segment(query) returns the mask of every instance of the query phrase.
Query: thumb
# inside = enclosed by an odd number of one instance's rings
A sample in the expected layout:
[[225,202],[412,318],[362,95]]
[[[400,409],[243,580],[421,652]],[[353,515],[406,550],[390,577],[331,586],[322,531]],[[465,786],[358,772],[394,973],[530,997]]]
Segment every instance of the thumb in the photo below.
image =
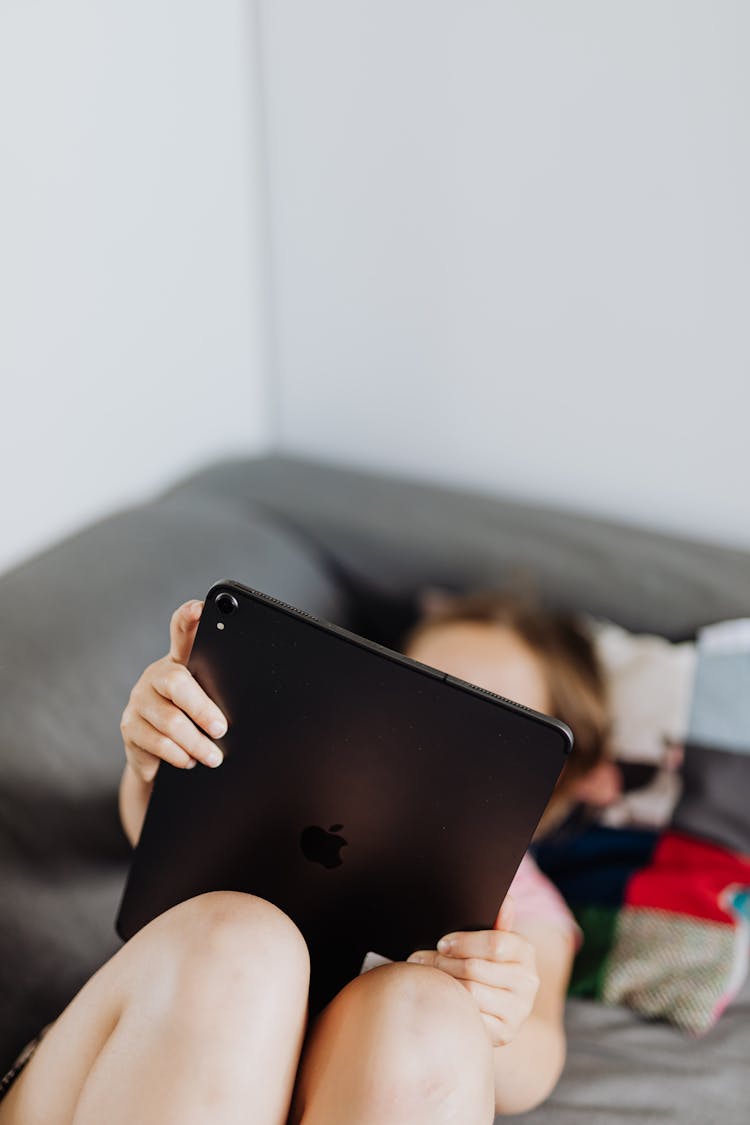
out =
[[203,601],[193,600],[182,604],[172,615],[170,622],[170,642],[169,657],[179,663],[186,665],[190,657],[197,628],[204,605]]
[[500,930],[512,930],[515,916],[515,907],[513,897],[507,893],[505,898],[498,914],[495,924],[493,928]]

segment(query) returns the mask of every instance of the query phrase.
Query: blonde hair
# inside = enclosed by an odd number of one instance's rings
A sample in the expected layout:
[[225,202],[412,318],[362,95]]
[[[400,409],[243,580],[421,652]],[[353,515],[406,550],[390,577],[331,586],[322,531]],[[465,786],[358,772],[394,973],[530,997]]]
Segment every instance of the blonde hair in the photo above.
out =
[[432,627],[449,622],[468,621],[502,625],[512,629],[540,660],[544,670],[550,703],[550,714],[566,722],[574,734],[574,747],[556,788],[557,795],[566,794],[572,785],[609,755],[611,727],[610,702],[606,679],[592,640],[581,618],[573,613],[546,607],[537,594],[527,589],[519,592],[502,588],[489,588],[459,595],[433,591],[430,608],[425,598],[426,609],[421,619],[407,630],[401,640],[401,651],[407,654],[410,647]]

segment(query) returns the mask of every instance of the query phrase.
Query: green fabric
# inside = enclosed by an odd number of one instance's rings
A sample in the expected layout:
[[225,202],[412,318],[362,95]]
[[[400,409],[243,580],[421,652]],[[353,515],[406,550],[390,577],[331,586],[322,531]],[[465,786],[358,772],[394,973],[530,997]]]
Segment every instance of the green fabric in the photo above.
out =
[[598,997],[602,996],[604,972],[608,957],[614,943],[616,926],[620,908],[612,906],[585,905],[571,907],[576,919],[584,934],[584,941],[574,960],[567,995],[587,997]]

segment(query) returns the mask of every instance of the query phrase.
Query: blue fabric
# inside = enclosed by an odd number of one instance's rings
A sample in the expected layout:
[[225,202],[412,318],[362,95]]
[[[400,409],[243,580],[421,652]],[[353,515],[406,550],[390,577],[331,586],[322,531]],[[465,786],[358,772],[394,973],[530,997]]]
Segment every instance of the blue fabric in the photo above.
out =
[[647,830],[623,829],[594,825],[573,832],[568,827],[530,845],[530,850],[540,868],[554,883],[571,906],[587,904],[618,907],[622,902],[626,883],[634,872],[649,863],[661,832]]

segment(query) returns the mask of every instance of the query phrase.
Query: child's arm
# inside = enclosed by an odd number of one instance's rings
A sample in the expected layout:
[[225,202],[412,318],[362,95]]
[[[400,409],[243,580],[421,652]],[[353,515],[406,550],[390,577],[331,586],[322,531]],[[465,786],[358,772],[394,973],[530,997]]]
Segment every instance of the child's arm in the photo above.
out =
[[192,768],[199,761],[212,768],[221,763],[223,756],[203,730],[216,739],[226,734],[226,718],[196,681],[187,667],[203,606],[203,602],[193,601],[182,604],[173,614],[170,623],[170,649],[167,655],[149,665],[134,686],[120,723],[127,761],[120,782],[118,800],[120,817],[125,834],[133,848],[138,841],[153,787],[154,779],[162,759],[180,768]]
[[526,919],[517,930],[513,924],[512,895],[507,895],[493,930],[460,932],[447,936],[438,943],[438,950],[418,951],[406,959],[432,965],[456,977],[475,998],[493,1046],[496,1114],[521,1114],[541,1104],[555,1087],[565,1062],[564,1005],[574,954],[574,939],[570,933],[541,919]]
[[500,1115],[522,1113],[534,1108],[545,1100],[554,1089],[562,1072],[566,1055],[566,1042],[563,1018],[565,1001],[574,955],[574,943],[572,935],[553,925],[529,919],[516,928],[535,948],[537,974],[540,982],[531,1012],[510,1044],[494,1047],[496,1112]]

